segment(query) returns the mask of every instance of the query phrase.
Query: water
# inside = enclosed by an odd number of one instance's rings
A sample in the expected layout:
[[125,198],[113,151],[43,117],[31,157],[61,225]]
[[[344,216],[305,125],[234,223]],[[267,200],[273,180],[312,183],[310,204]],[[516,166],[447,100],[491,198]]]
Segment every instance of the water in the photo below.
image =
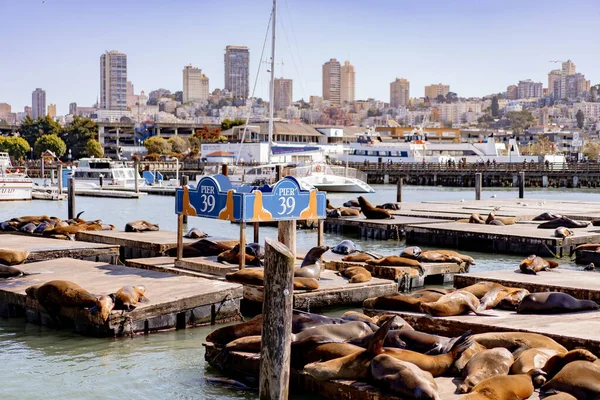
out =
[[[221,375],[205,363],[202,343],[214,327],[207,327],[128,338],[112,339],[87,338],[64,331],[57,331],[27,323],[20,319],[0,320],[0,364],[4,370],[0,397],[4,399],[38,400],[41,393],[47,399],[123,399],[124,395],[139,398],[189,399],[256,399],[257,393],[225,388],[207,383],[204,377]],[[90,219],[101,219],[122,229],[127,222],[138,219],[146,219],[160,224],[162,230],[175,230],[174,197],[146,196],[139,199],[113,199],[76,197],[77,211],[85,211],[81,218]],[[0,221],[16,216],[44,214],[67,218],[67,202],[31,201],[30,202],[0,202]],[[461,188],[417,187],[404,187],[403,201],[474,199],[474,190]],[[554,189],[531,189],[526,192],[527,198],[584,201],[597,201],[597,191],[589,189],[562,191]],[[523,257],[517,256],[467,252],[478,261],[472,270],[477,271],[515,268]],[[235,237],[239,232],[239,226],[227,222],[190,217],[189,227],[196,227],[213,235]],[[404,242],[356,241],[362,248],[387,254],[396,253],[404,246]],[[395,202],[395,186],[374,186],[377,193],[365,196],[373,202]],[[316,244],[315,231],[298,231],[297,239],[298,247],[307,248]],[[515,189],[497,189],[483,191],[482,197],[517,198]],[[330,194],[329,198],[335,206],[352,197],[347,194]],[[325,234],[325,244],[336,244],[342,239],[339,235]],[[276,238],[276,230],[272,228],[261,228],[261,238],[268,237]],[[347,308],[328,309],[326,315],[340,316]],[[574,264],[562,260],[561,266],[572,268]],[[293,394],[293,399],[316,398]]]

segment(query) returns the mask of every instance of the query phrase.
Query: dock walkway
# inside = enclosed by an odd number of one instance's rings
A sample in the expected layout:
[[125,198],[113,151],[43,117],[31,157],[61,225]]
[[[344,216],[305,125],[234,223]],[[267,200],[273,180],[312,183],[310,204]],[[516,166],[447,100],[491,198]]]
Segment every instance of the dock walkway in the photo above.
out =
[[387,240],[392,239],[399,239],[404,237],[405,227],[410,224],[424,224],[429,223],[444,222],[443,219],[422,218],[406,216],[396,216],[392,219],[368,219],[363,216],[358,217],[327,218],[324,222],[324,228],[326,232],[341,234],[353,234],[358,236],[363,239]]

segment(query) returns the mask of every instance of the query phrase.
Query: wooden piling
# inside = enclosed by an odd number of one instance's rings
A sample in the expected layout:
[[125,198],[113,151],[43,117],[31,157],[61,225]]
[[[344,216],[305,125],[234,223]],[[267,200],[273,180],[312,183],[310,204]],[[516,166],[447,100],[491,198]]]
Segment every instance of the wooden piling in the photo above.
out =
[[228,165],[226,164],[222,164],[221,171],[222,175],[227,176],[228,176]]
[[276,182],[277,182],[282,179],[282,165],[277,165],[276,168]]
[[475,176],[475,200],[481,200],[482,184],[482,173],[476,173]]
[[289,248],[292,253],[296,256],[296,221],[278,221],[278,240]]
[[319,246],[323,245],[323,237],[324,225],[324,221],[322,220],[318,220],[318,231],[317,246]]
[[178,214],[177,219],[177,260],[181,260],[183,257],[183,214]]
[[525,177],[525,173],[524,171],[520,171],[518,177],[519,177],[518,181],[519,185],[519,198],[522,199],[524,198]]
[[396,202],[400,203],[401,201],[402,203],[402,192],[403,178],[401,177],[399,177],[397,183],[397,187]]
[[[188,186],[189,182],[189,177],[185,175],[182,175],[181,180],[181,186]],[[183,217],[183,223],[186,224],[188,223],[188,217],[189,216],[185,215]]]
[[75,218],[75,181],[73,177],[71,177],[68,181],[68,219],[72,219]]
[[240,233],[239,254],[239,268],[240,270],[244,268],[245,268],[246,243],[246,223],[241,221],[240,226]]
[[255,243],[259,243],[259,222],[254,222],[253,225],[253,242]]
[[134,161],[135,179],[135,183],[134,185],[135,189],[135,193],[139,193],[139,184],[138,180],[139,172],[139,161],[137,160]]
[[[263,311],[262,340],[260,370],[259,398],[263,400],[288,399],[290,368],[292,322],[293,274],[295,258],[294,254],[281,243],[267,238],[265,244],[264,292]],[[295,223],[296,221],[284,221]]]
[[61,195],[62,195],[63,191],[63,171],[62,164],[59,163],[57,167],[57,171],[58,190],[58,194]]

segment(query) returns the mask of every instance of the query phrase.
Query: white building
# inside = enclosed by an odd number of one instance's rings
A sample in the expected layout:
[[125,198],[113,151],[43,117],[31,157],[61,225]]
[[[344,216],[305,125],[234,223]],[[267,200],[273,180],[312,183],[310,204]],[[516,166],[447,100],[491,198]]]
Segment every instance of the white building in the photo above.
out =
[[578,102],[573,104],[573,116],[575,116],[578,111],[582,110],[586,118],[593,122],[597,122],[600,121],[600,102]]

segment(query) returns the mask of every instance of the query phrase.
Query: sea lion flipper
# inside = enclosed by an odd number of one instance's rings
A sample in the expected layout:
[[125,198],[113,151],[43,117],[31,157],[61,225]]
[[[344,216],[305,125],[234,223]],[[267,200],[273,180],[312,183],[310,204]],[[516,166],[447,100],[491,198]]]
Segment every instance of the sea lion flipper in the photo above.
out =
[[377,355],[383,352],[383,345],[387,336],[387,334],[391,328],[391,327],[394,322],[394,318],[390,318],[387,322],[376,331],[368,342],[367,341],[366,354]]

